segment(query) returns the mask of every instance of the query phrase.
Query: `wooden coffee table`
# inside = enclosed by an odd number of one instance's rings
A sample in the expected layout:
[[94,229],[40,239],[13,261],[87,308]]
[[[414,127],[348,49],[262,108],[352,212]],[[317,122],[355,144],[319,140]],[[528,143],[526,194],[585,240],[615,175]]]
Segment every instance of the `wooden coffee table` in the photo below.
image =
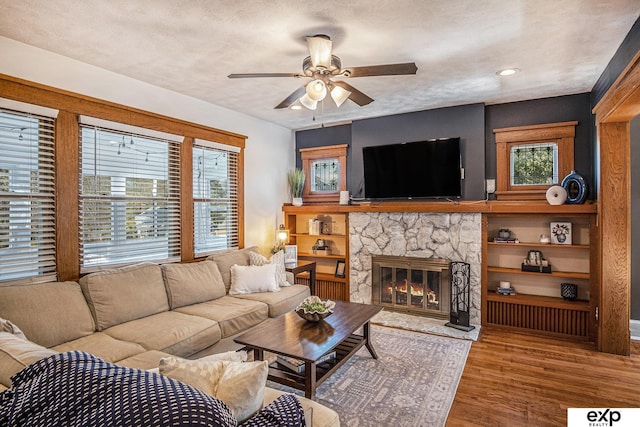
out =
[[[294,311],[276,318],[270,318],[233,340],[254,350],[254,360],[264,360],[264,351],[291,357],[305,362],[304,372],[298,374],[274,362],[270,366],[268,379],[278,383],[304,391],[307,398],[314,399],[317,386],[321,384],[364,345],[373,358],[377,360],[377,355],[370,341],[370,319],[383,308],[377,306],[337,301],[333,314],[319,322],[308,322],[298,316]],[[326,362],[316,363],[322,356],[333,351],[337,352],[335,358]],[[363,328],[362,336],[354,333],[361,327]]]

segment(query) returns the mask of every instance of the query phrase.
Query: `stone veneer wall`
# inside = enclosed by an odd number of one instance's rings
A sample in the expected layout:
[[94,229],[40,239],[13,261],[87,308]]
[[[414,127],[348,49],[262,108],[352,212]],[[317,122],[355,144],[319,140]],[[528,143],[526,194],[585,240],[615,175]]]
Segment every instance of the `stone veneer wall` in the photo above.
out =
[[462,261],[470,264],[471,278],[471,298],[470,323],[479,325],[481,321],[481,213],[362,213],[349,213],[350,291],[350,301],[371,304],[372,300],[372,286],[371,255],[408,256],[426,258],[442,258],[454,261]]

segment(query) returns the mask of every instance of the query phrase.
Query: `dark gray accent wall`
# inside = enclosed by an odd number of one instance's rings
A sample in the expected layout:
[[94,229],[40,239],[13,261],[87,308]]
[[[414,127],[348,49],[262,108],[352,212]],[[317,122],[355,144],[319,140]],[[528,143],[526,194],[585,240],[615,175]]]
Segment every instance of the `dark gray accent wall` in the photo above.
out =
[[486,107],[486,117],[485,137],[486,145],[485,154],[486,174],[487,178],[496,178],[496,151],[494,129],[519,126],[572,121],[577,121],[574,151],[574,163],[576,171],[587,179],[590,189],[590,198],[595,198],[596,194],[594,183],[595,170],[594,157],[594,118],[590,110],[589,93],[580,94],[510,103],[504,104],[490,105]]
[[630,122],[631,162],[631,236],[632,240],[631,255],[631,319],[640,320],[640,269],[637,267],[640,266],[640,163],[640,115]]
[[463,200],[484,200],[484,162],[476,160],[484,158],[484,104],[468,105],[409,113],[355,121],[350,125],[335,126],[296,132],[297,166],[301,165],[299,149],[313,147],[348,143],[349,147],[347,154],[347,186],[353,197],[364,197],[364,173],[362,159],[362,148],[368,146],[417,141],[435,138],[461,137],[462,159],[465,170],[465,178],[463,186]]
[[595,84],[591,92],[591,106],[594,107],[634,57],[640,49],[640,18],[638,18],[621,44],[603,72]]

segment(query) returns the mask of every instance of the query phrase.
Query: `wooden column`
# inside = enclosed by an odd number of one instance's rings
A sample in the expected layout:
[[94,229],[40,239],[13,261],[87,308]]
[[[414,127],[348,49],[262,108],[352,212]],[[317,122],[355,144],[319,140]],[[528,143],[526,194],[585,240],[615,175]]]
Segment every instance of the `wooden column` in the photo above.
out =
[[193,187],[193,145],[194,139],[190,137],[186,137],[180,147],[180,196],[181,216],[180,220],[181,226],[181,257],[182,261],[190,261],[194,259],[194,210]]
[[630,332],[629,328],[630,310],[631,258],[631,199],[630,176],[630,138],[629,121],[597,124],[600,149],[600,184],[598,193],[599,213],[599,235],[601,259],[599,325],[599,350],[604,352],[623,355],[630,355]]
[[55,161],[56,223],[56,261],[57,277],[59,281],[77,280],[80,274],[79,255],[79,200],[78,196],[79,190],[79,128],[76,114],[60,110],[55,123]]

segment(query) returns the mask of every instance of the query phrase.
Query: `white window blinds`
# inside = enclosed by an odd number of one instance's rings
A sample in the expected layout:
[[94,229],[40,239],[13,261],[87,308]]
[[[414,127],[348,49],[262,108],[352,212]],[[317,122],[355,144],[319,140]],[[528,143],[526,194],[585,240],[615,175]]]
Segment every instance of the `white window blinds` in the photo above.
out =
[[193,186],[194,208],[194,246],[195,256],[203,256],[213,251],[225,249],[238,248],[238,152],[231,147],[226,148],[222,145],[196,139],[193,150]]
[[164,262],[180,260],[180,218],[179,147],[177,143],[167,140],[90,125],[82,124],[80,128],[81,151],[80,194],[80,240],[81,272],[87,272],[100,266],[145,261]]
[[54,176],[54,118],[18,111],[0,108],[0,281],[23,282],[56,281],[55,248],[55,199]]

